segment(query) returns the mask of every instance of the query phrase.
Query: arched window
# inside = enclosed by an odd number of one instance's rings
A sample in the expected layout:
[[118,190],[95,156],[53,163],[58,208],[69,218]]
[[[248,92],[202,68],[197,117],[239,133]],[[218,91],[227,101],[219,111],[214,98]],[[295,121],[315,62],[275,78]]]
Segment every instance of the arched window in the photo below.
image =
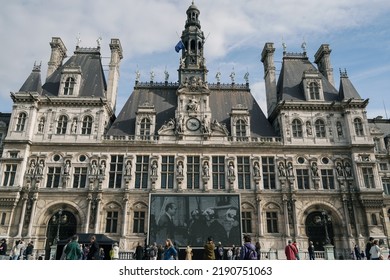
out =
[[292,131],[293,137],[298,138],[302,138],[302,122],[298,119],[294,119],[292,122]]
[[150,135],[151,122],[150,121],[148,118],[144,118],[141,120],[140,127],[140,134],[142,139],[149,139]]
[[64,95],[73,95],[74,87],[75,83],[75,79],[71,77],[68,77],[65,82],[64,89]]
[[360,118],[355,118],[354,121],[355,132],[357,136],[363,136],[364,134],[363,126],[362,122]]
[[316,82],[312,82],[309,84],[309,88],[310,98],[313,100],[319,100],[320,98],[319,90],[319,86]]
[[246,125],[245,121],[240,119],[240,120],[237,121],[235,126],[236,128],[236,136],[239,137],[246,137]]
[[316,136],[320,138],[325,138],[326,136],[326,130],[324,121],[320,119],[316,120],[315,124]]
[[63,115],[61,115],[58,120],[57,127],[57,134],[64,134],[66,133],[68,120],[67,116]]
[[24,131],[25,127],[26,121],[27,116],[26,113],[20,113],[18,116],[17,120],[16,131]]
[[82,134],[86,135],[90,135],[91,133],[92,127],[92,123],[93,121],[91,116],[86,116],[83,118],[82,127]]

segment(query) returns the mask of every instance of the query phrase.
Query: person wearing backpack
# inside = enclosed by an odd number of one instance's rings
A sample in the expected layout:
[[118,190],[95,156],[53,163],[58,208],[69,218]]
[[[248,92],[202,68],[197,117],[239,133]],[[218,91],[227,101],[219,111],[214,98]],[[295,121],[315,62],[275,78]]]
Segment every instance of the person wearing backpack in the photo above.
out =
[[256,248],[251,242],[251,237],[248,235],[244,235],[244,243],[241,248],[240,253],[240,260],[257,260],[257,257]]

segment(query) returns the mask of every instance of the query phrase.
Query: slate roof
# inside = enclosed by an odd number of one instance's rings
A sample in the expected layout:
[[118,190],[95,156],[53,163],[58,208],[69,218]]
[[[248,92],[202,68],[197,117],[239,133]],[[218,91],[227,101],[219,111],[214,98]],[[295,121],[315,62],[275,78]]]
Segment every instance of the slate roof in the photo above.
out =
[[34,66],[33,70],[20,89],[19,92],[34,92],[41,93],[42,91],[41,75],[40,70],[40,66]]
[[[125,104],[115,121],[107,133],[109,135],[135,135],[135,123],[138,106],[147,103],[154,106],[156,113],[156,133],[167,120],[175,118],[175,112],[177,105],[177,98],[176,91],[178,88],[178,86],[166,86],[156,87],[152,86],[146,87],[136,87]],[[248,109],[251,116],[251,136],[255,137],[266,136],[276,136],[275,132],[256,101],[252,95],[249,89],[242,88],[236,89],[230,89],[227,87],[221,87],[219,88],[210,88],[211,91],[209,100],[212,113],[212,120],[216,119],[220,123],[224,123],[229,130],[230,126],[230,115],[232,108],[240,104],[244,107]]]
[[340,73],[340,85],[339,92],[341,101],[342,100],[347,100],[351,98],[356,99],[361,99],[361,98],[359,94],[349,79],[346,73]]
[[[281,72],[278,80],[277,89],[277,96],[278,102],[284,100],[306,100],[304,93],[302,82],[302,78],[304,71],[311,70],[318,70],[308,59],[305,55],[300,55],[288,56],[288,55],[283,58],[283,62]],[[324,101],[335,101],[339,100],[339,94],[335,87],[320,73],[324,94]]]
[[82,80],[78,97],[105,97],[105,94],[107,87],[106,81],[101,62],[100,48],[77,48],[73,56],[69,58],[66,62],[49,76],[43,86],[42,94],[49,96],[58,96],[60,84],[61,74],[64,67],[76,67],[80,65]]

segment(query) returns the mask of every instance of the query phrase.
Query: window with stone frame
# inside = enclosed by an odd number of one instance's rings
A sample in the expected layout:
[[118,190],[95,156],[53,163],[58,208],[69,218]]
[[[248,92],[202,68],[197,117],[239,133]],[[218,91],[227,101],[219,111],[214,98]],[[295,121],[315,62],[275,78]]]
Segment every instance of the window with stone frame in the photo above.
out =
[[17,164],[5,164],[4,177],[3,182],[3,186],[7,187],[14,186],[16,176]]
[[117,211],[108,211],[106,214],[106,226],[105,233],[117,233],[118,229],[118,224],[119,212]]
[[267,210],[266,215],[267,233],[278,233],[278,212],[274,211],[268,211]]
[[20,132],[25,130],[26,121],[27,117],[27,114],[23,112],[18,115],[16,127],[16,131],[19,131]]
[[371,224],[374,225],[378,225],[377,217],[376,214],[372,213],[374,214],[371,214]]
[[187,164],[186,168],[187,182],[187,188],[190,189],[199,189],[200,185],[200,169],[201,171],[200,162],[200,157],[198,156],[187,156]]
[[91,116],[86,116],[83,118],[81,132],[84,135],[90,135],[92,131],[92,126],[93,120]]
[[68,117],[64,115],[60,115],[58,119],[57,126],[56,134],[66,134],[68,121]]
[[275,174],[275,161],[273,157],[262,157],[262,168],[263,188],[266,189],[276,189]]
[[298,189],[304,190],[305,189],[310,189],[310,182],[309,169],[305,168],[297,168],[296,171],[296,176]]
[[225,172],[225,157],[223,156],[213,156],[212,159],[212,179],[213,189],[225,189],[226,185]]
[[87,184],[87,176],[88,168],[86,167],[76,167],[74,168],[73,179],[73,188],[85,188]]
[[251,178],[250,174],[251,174],[250,162],[250,158],[247,156],[240,156],[238,157],[237,158],[237,170],[238,184],[238,188],[241,189],[251,189]]
[[294,138],[301,138],[303,137],[302,128],[302,122],[298,119],[294,119],[292,122],[292,134]]
[[63,94],[66,95],[73,95],[74,91],[75,83],[76,83],[74,78],[72,77],[68,77],[65,82],[64,85],[64,90]]
[[149,118],[143,118],[140,123],[140,135],[141,139],[145,140],[149,140],[150,139],[151,131],[151,122]]
[[133,229],[133,233],[145,233],[145,220],[146,212],[144,211],[136,211],[134,212]]
[[236,122],[235,126],[236,130],[236,137],[241,138],[241,137],[245,137],[247,136],[246,125],[245,121],[241,119],[238,119]]
[[354,120],[354,124],[355,132],[357,136],[364,136],[363,124],[361,119],[359,118],[355,118]]
[[247,234],[252,233],[252,212],[250,211],[244,211],[241,213],[242,217],[242,232]]
[[123,169],[124,157],[123,155],[111,155],[110,167],[109,174],[109,182],[108,187],[111,188],[121,188],[122,184]]
[[309,89],[310,99],[313,100],[320,100],[320,88],[317,82],[310,82],[309,85]]
[[384,191],[384,192],[386,195],[390,195],[390,178],[383,178],[382,176],[382,183]]
[[148,187],[149,171],[149,156],[145,155],[138,155],[137,157],[136,155],[136,159],[135,180],[135,188],[138,189],[145,189]]
[[7,216],[5,212],[4,211],[1,215],[0,225],[4,226],[6,221],[6,216]]
[[61,171],[61,167],[48,167],[47,175],[46,188],[58,188],[60,184]]
[[164,189],[172,189],[174,186],[174,179],[175,161],[175,157],[173,156],[162,156],[161,165],[161,188]]
[[371,167],[362,167],[362,171],[363,177],[364,186],[367,188],[375,188],[375,184],[373,170]]
[[321,175],[322,185],[323,189],[335,189],[334,176],[334,174],[333,169],[321,169]]
[[315,121],[315,125],[316,137],[321,138],[325,138],[326,136],[326,129],[325,122],[321,119],[319,119]]

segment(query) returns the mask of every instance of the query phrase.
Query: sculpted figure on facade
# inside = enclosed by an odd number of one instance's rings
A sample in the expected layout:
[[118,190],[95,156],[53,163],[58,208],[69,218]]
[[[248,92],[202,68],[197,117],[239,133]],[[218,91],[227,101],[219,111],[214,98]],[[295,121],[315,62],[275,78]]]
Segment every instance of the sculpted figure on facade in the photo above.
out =
[[29,176],[30,175],[34,175],[36,170],[36,165],[35,160],[31,160],[30,163],[28,171]]
[[209,166],[208,161],[205,161],[203,165],[203,176],[209,176]]
[[128,160],[125,167],[125,174],[126,176],[130,176],[131,174],[132,168],[132,164],[130,160]]
[[181,161],[180,160],[177,166],[177,175],[179,176],[183,176],[183,162]]
[[316,162],[313,162],[311,167],[312,173],[314,177],[318,177],[318,166]]
[[256,177],[260,177],[260,167],[258,162],[256,161],[254,164],[253,168],[254,172],[254,176]]
[[282,177],[286,177],[286,173],[284,163],[282,162],[280,162],[278,168],[279,172],[279,176]]

